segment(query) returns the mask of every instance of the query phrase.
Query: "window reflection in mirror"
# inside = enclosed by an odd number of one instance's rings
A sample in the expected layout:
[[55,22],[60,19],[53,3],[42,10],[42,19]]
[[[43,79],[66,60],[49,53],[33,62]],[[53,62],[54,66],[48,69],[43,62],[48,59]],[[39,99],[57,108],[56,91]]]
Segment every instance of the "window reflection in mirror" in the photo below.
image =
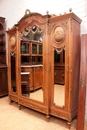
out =
[[26,96],[25,97],[33,99],[38,101],[43,102],[43,88],[42,90],[43,84],[43,70],[42,66],[38,67],[26,67],[28,68],[22,67],[21,78],[21,92],[22,96]]
[[35,25],[34,26],[28,27],[24,29],[21,33],[21,42],[20,47],[21,59],[21,95],[28,98],[33,99],[37,101],[43,102],[43,88],[42,90],[43,84],[43,50],[42,33],[42,29],[39,27]]
[[11,82],[12,92],[16,92],[16,60],[14,55],[12,56],[11,54]]
[[34,26],[29,28],[30,27],[25,28],[21,34],[21,41],[22,39],[25,40],[32,40],[40,42],[42,42],[42,32],[41,28],[35,25]]
[[65,50],[63,49],[55,49],[54,52],[54,101],[55,105],[57,105],[63,107],[65,103]]
[[27,72],[21,72],[21,91],[22,95],[26,96],[30,96],[30,94],[29,81],[30,75],[29,74],[31,73]]

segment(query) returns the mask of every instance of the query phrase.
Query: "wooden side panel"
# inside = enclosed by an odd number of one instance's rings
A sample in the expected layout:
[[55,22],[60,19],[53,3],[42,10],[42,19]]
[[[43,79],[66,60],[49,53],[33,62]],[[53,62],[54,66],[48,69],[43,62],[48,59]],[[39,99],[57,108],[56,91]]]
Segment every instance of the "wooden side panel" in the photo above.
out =
[[80,67],[80,41],[81,43],[80,38],[80,26],[74,19],[72,22],[72,39],[69,52],[70,57],[69,61],[70,65],[70,70],[69,74],[70,78],[69,85],[71,86],[69,86],[71,90],[70,94],[71,100],[71,105],[70,107],[72,116],[71,114],[71,117],[74,118],[77,114],[78,98],[79,85],[79,81]]
[[87,34],[85,34],[81,36],[81,55],[80,70],[80,76],[79,89],[79,93],[78,108],[77,123],[77,130],[84,130],[84,126],[85,112],[85,108],[86,94],[86,66],[87,62],[86,64],[87,58],[87,52],[86,54],[87,49],[86,51],[87,45]]

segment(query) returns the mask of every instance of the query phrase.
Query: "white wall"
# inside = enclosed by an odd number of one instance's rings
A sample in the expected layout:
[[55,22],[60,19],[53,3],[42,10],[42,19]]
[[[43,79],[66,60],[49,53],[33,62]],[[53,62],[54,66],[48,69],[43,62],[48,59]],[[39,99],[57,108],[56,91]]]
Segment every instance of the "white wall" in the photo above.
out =
[[56,15],[63,14],[64,12],[68,13],[69,12],[69,8],[72,8],[73,12],[77,15],[82,19],[81,28],[81,33],[87,33],[87,0],[52,0],[54,1],[50,0],[0,0],[0,16],[2,16],[6,18],[6,25],[7,23],[6,29],[10,28],[19,21],[24,14],[26,9],[30,9],[31,12],[37,12],[43,14],[43,15],[46,14],[47,9],[49,12],[49,14],[58,14]]

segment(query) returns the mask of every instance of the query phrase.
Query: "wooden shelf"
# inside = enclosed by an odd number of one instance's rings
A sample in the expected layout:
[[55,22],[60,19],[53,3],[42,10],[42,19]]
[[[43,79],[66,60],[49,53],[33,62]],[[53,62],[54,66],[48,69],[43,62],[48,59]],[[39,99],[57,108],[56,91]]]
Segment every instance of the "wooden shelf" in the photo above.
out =
[[24,85],[29,84],[29,82],[25,81],[21,81],[21,84]]
[[6,53],[6,50],[0,50],[0,53]]

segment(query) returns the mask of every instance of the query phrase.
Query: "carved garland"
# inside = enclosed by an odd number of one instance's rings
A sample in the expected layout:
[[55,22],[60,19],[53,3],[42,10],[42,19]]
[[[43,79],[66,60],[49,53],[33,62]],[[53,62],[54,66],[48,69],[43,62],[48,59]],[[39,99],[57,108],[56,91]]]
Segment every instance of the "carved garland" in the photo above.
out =
[[58,53],[56,54],[60,54],[64,49],[65,51],[65,46],[61,48],[55,48],[54,46],[54,50]]

